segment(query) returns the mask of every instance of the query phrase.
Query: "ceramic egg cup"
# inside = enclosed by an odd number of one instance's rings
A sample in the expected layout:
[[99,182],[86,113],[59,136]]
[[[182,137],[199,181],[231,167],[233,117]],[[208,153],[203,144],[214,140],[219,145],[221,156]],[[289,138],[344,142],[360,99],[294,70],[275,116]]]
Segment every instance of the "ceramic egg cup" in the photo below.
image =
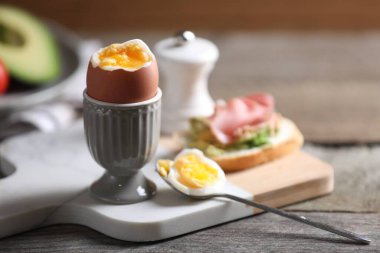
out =
[[129,204],[143,201],[150,198],[155,194],[156,190],[154,183],[145,178],[140,169],[152,159],[156,151],[158,144],[160,135],[161,105],[161,98],[162,94],[159,88],[157,94],[151,99],[136,103],[122,104],[107,103],[89,97],[85,89],[84,94],[84,126],[86,139],[88,147],[92,156],[98,164],[105,168],[106,172],[102,177],[91,185],[90,192],[97,198],[110,203],[119,204]]

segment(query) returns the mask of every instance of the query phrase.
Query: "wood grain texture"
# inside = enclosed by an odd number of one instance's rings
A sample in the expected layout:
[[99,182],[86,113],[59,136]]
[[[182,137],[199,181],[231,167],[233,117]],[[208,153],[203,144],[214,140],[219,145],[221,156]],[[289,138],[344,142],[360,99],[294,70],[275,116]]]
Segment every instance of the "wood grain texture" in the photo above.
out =
[[[289,203],[293,203],[330,193],[333,189],[334,182],[333,179],[333,170],[331,166],[311,156],[296,150],[296,152],[279,159],[263,165],[255,167],[251,169],[227,174],[227,179],[234,184],[253,194],[255,200],[261,203],[272,206],[277,207],[283,206]],[[255,213],[261,210],[255,209]]]
[[306,145],[304,148],[305,151],[329,163],[334,167],[335,185],[333,194],[324,197],[294,205],[288,207],[288,209],[295,210],[306,210],[333,211],[337,212],[341,211],[356,212],[369,212],[380,213],[380,172],[379,168],[380,160],[380,145],[368,146],[328,147],[316,145]]
[[154,243],[135,243],[116,240],[84,227],[71,225],[62,225],[39,229],[0,240],[0,251],[9,253],[18,252],[112,252],[232,252],[354,252],[380,252],[380,229],[380,216],[375,214],[325,213],[301,213],[297,214],[338,226],[365,235],[374,241],[370,246],[363,246],[351,244],[348,240],[341,238],[327,232],[311,227],[271,214],[264,214],[217,226],[197,232],[175,238]]
[[27,9],[41,16],[55,20],[73,29],[101,30],[119,29],[123,30],[132,29],[182,29],[186,27],[193,29],[216,29],[220,30],[231,29],[245,29],[249,30],[256,29],[293,29],[302,30],[319,29],[342,30],[380,29],[380,2],[375,0],[311,0],[307,1],[299,0],[268,0],[264,1],[254,0],[240,0],[234,1],[222,0],[188,1],[165,0],[159,1],[149,0],[131,1],[111,0],[105,1],[83,0],[62,0],[57,4],[49,3],[43,0],[30,1],[26,0],[3,0],[2,2],[16,5]]

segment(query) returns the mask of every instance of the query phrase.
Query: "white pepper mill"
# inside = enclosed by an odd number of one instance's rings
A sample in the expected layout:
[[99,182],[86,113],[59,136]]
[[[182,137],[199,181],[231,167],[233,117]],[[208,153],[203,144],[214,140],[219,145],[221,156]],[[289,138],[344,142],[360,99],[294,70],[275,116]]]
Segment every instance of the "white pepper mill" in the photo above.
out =
[[210,96],[208,89],[208,78],[219,56],[219,51],[215,44],[205,39],[197,37],[190,31],[180,31],[175,37],[167,38],[158,42],[155,46],[155,53],[158,60],[160,71],[160,85],[163,89],[162,108],[162,131],[167,134],[179,131],[186,131],[189,126],[188,118],[198,116],[208,116],[212,114],[214,109],[214,102]]

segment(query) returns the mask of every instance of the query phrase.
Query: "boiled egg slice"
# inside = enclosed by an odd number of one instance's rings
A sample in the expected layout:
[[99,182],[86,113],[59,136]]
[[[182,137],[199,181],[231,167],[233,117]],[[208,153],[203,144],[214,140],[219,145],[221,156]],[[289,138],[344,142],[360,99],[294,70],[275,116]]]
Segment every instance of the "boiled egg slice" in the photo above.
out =
[[185,149],[177,155],[174,160],[158,160],[156,166],[158,173],[167,180],[178,190],[188,195],[201,196],[221,192],[225,184],[226,180],[224,172],[218,164],[204,155],[203,152],[197,149]]

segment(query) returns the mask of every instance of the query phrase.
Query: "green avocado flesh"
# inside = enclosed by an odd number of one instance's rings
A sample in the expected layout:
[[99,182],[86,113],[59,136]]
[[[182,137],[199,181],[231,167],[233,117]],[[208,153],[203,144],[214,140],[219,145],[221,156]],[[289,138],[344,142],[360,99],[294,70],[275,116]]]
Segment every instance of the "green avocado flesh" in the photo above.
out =
[[60,73],[60,61],[58,48],[50,32],[43,23],[28,13],[13,7],[0,5],[0,59],[5,65],[12,76],[28,84],[42,85],[57,78]]
[[216,157],[223,154],[230,152],[254,148],[259,147],[270,144],[269,139],[272,135],[271,131],[269,127],[264,127],[254,131],[254,132],[244,134],[234,142],[228,145],[224,145],[218,142],[213,135],[208,124],[207,119],[201,118],[194,118],[190,120],[191,128],[191,132],[188,139],[188,146],[202,150],[207,156],[212,157]]

